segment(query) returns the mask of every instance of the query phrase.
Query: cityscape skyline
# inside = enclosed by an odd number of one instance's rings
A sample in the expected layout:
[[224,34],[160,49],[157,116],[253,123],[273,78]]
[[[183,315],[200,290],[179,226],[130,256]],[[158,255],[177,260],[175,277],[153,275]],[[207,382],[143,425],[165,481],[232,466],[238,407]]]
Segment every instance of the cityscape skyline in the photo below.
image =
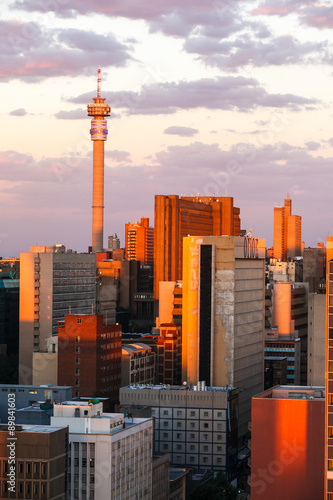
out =
[[281,205],[289,192],[296,213],[302,215],[302,234],[306,246],[314,246],[329,235],[332,219],[323,217],[331,207],[330,191],[333,151],[331,83],[332,77],[332,44],[328,41],[332,22],[332,8],[328,2],[302,4],[298,1],[252,1],[227,3],[223,1],[191,2],[192,10],[187,3],[159,1],[149,8],[124,2],[96,5],[90,0],[69,3],[65,0],[53,0],[48,4],[5,0],[1,21],[2,70],[0,75],[2,138],[0,150],[1,172],[1,196],[0,255],[4,257],[17,255],[35,245],[60,243],[79,251],[86,251],[91,243],[92,151],[86,105],[96,93],[96,70],[100,64],[103,70],[103,94],[112,110],[108,121],[109,137],[105,150],[105,215],[104,247],[108,236],[116,232],[124,246],[125,224],[148,216],[153,224],[154,194],[232,196],[240,211],[243,229],[252,230],[254,236],[266,239],[268,247],[273,244],[274,206]]

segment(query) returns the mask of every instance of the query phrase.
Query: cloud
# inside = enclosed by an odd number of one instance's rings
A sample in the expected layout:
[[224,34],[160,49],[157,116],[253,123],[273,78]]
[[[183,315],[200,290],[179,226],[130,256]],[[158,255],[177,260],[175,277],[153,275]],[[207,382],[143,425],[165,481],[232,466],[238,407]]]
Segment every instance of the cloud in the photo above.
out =
[[298,14],[300,22],[307,25],[320,29],[324,28],[333,29],[333,7],[330,2],[327,6],[324,2],[317,2],[309,0],[307,3],[302,0],[285,0],[284,2],[280,0],[267,0],[251,11],[253,15],[268,15],[285,16],[291,14]]
[[15,110],[14,110],[9,113],[12,116],[24,116],[28,113],[27,112],[24,108],[19,108]]
[[[188,109],[202,108],[220,110],[232,110],[249,111],[259,107],[267,107],[288,108],[293,110],[306,109],[311,109],[319,105],[319,100],[302,97],[291,94],[270,94],[261,86],[257,80],[240,76],[225,76],[227,77],[207,78],[195,81],[190,81],[155,83],[142,87],[140,91],[107,92],[105,96],[109,104],[114,108],[122,108],[127,109],[128,114],[141,115],[173,114],[182,109]],[[73,103],[85,103],[92,97],[90,92],[67,100]]]
[[305,144],[308,149],[308,150],[313,151],[315,151],[319,149],[321,145],[320,144],[319,142],[314,141],[310,141]]
[[248,65],[259,67],[270,65],[287,65],[312,62],[316,63],[324,57],[327,44],[323,42],[313,43],[314,42],[302,43],[298,41],[291,35],[272,38],[262,41],[254,38],[246,34],[242,39],[236,40],[220,41],[207,37],[196,37],[187,39],[184,45],[184,49],[188,52],[198,54],[201,61],[208,66],[215,66],[221,69],[236,70],[241,67]]
[[198,129],[193,128],[189,127],[179,126],[171,126],[164,130],[164,134],[177,135],[187,137],[191,137],[196,134],[198,133]]
[[87,118],[87,113],[86,109],[80,108],[76,108],[78,109],[66,111],[64,110],[60,111],[54,115],[57,119],[72,120]]
[[35,23],[12,21],[0,21],[0,81],[7,81],[16,78],[29,82],[51,77],[58,77],[66,75],[78,76],[84,74],[89,74],[96,69],[96,61],[105,67],[111,66],[124,67],[128,61],[132,59],[131,53],[131,46],[118,42],[112,33],[104,35],[77,29],[58,30],[54,29],[45,30]]
[[106,151],[105,156],[108,160],[108,158],[114,161],[121,163],[123,162],[132,163],[131,156],[130,152],[117,150],[112,150],[110,151]]

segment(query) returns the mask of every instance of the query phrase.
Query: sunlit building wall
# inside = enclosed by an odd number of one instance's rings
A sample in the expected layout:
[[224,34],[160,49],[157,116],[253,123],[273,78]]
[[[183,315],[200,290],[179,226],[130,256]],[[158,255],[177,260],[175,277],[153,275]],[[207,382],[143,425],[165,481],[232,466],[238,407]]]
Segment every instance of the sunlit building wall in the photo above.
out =
[[183,380],[190,384],[195,384],[200,380],[205,380],[208,385],[219,386],[234,386],[240,388],[239,403],[239,436],[245,435],[250,417],[251,397],[263,390],[264,349],[263,351],[265,307],[264,301],[265,251],[265,240],[261,239],[226,236],[193,236],[184,238],[183,263],[182,354]]
[[324,498],[324,462],[325,434],[324,430],[325,412],[324,388],[301,386],[297,387],[279,386],[255,396],[252,401],[251,438],[251,500],[311,500]]

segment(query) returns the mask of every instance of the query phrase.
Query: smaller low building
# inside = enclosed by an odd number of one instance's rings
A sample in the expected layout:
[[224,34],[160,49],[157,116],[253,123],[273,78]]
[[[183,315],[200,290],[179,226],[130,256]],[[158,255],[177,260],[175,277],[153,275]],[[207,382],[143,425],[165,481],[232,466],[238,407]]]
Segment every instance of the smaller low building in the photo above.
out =
[[120,405],[136,405],[143,404],[152,407],[152,414],[155,418],[155,452],[166,452],[170,454],[172,465],[183,467],[190,467],[196,469],[223,470],[230,478],[234,477],[237,459],[238,415],[238,389],[231,387],[207,387],[204,382],[200,382],[195,386],[175,386],[159,385],[155,386],[139,385],[120,388]]
[[150,500],[152,496],[152,464],[153,442],[153,422],[151,418],[144,418],[126,417],[120,413],[104,413],[102,403],[95,399],[88,402],[76,401],[68,401],[61,404],[54,405],[54,415],[51,419],[51,425],[61,426],[65,425],[69,427],[69,468],[67,494],[67,498],[75,498],[101,500],[109,498]]
[[0,499],[12,498],[54,500],[66,497],[68,438],[68,427],[29,425],[15,425],[14,435],[12,439],[8,431],[8,425],[0,425]]
[[136,383],[145,384],[153,384],[155,376],[155,353],[153,352],[151,347],[145,344],[139,342],[137,343],[123,345],[122,349],[121,366],[121,386],[131,385]]

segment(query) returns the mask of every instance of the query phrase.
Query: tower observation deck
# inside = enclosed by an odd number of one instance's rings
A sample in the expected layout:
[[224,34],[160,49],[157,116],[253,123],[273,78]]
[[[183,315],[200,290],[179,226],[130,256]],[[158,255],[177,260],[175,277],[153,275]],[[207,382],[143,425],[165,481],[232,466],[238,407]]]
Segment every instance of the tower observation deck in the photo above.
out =
[[104,102],[106,99],[101,97],[101,68],[98,69],[97,90],[97,97],[93,98],[93,103],[87,105],[87,112],[88,116],[92,116],[90,133],[93,144],[93,193],[92,216],[92,253],[103,252],[103,231],[104,209],[104,141],[106,141],[108,132],[107,127],[107,121],[103,118],[110,115],[111,109],[109,105]]

